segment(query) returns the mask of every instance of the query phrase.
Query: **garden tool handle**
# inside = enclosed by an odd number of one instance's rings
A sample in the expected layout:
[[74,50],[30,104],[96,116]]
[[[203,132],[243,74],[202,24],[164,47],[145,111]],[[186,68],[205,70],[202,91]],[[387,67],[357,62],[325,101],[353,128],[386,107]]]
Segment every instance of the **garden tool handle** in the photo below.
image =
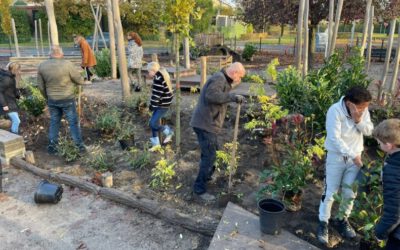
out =
[[236,143],[237,141],[239,125],[240,114],[241,108],[241,103],[238,103],[236,115],[234,128],[233,143]]

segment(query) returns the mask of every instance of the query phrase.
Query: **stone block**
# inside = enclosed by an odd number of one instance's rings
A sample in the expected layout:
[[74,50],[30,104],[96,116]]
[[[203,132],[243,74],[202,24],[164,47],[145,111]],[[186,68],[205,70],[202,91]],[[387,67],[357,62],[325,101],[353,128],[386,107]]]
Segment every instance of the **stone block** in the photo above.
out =
[[5,130],[0,129],[0,159],[2,164],[6,164],[8,165],[11,158],[15,156],[24,156],[25,152],[25,143],[24,145],[23,137],[12,133]]

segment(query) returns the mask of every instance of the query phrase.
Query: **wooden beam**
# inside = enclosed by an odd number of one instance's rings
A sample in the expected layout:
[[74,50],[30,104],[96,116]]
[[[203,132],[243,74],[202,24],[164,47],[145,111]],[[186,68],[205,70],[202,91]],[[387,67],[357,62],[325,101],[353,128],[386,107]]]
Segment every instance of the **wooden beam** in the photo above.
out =
[[398,38],[397,43],[396,56],[394,66],[393,75],[390,86],[390,92],[392,95],[392,96],[396,94],[395,92],[397,84],[399,68],[400,58],[400,26],[399,24],[398,31]]
[[372,0],[367,0],[367,4],[366,6],[364,22],[363,31],[363,35],[361,43],[361,56],[364,56],[364,51],[366,46],[366,42],[368,31],[368,26],[370,18],[370,11],[372,4]]
[[341,14],[343,5],[343,0],[338,0],[338,2],[336,10],[336,14],[335,23],[331,40],[331,44],[329,54],[330,57],[334,52],[336,47],[336,41],[339,27],[340,23]]
[[298,14],[297,35],[297,39],[296,52],[297,52],[296,59],[296,65],[297,69],[301,72],[302,63],[302,43],[303,23],[303,18],[304,12],[305,0],[300,0],[300,2]]
[[20,57],[19,45],[18,40],[15,24],[15,22],[13,18],[11,18],[12,29],[14,37],[14,42],[16,50],[16,56],[19,57]]
[[59,45],[57,24],[55,18],[54,9],[53,0],[44,0],[45,3],[47,15],[49,21],[50,27],[51,33],[50,31],[51,37],[51,44],[54,45]]
[[117,72],[116,53],[115,33],[114,29],[113,18],[113,17],[111,0],[107,0],[107,12],[108,22],[109,34],[110,48],[111,64],[112,78],[115,79],[117,78]]
[[309,20],[309,0],[306,0],[305,4],[304,17],[303,24],[304,22],[304,41],[303,66],[303,76],[304,78],[307,74],[308,70],[308,62],[309,44],[309,24],[308,26]]
[[332,33],[334,22],[333,23],[334,13],[334,0],[329,0],[329,9],[328,32],[328,43],[326,47],[325,54],[325,58],[329,57],[331,55],[329,55],[331,44],[332,37]]
[[370,67],[371,60],[371,56],[373,36],[374,27],[373,23],[374,17],[374,6],[371,6],[370,12],[370,16],[368,30],[368,42],[367,59],[367,72],[369,71]]

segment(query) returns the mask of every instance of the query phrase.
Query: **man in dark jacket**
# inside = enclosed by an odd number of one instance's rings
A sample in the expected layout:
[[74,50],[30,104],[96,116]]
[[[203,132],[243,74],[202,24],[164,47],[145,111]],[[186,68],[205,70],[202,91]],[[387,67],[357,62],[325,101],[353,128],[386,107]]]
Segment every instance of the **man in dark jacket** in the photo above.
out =
[[400,132],[400,119],[389,119],[380,123],[373,132],[373,136],[377,139],[381,149],[388,154],[382,172],[383,194],[383,214],[375,228],[375,236],[379,241],[388,239],[385,250],[396,250],[400,249]]
[[78,84],[84,84],[84,80],[72,62],[65,60],[62,50],[59,46],[53,46],[49,60],[43,62],[39,65],[38,74],[38,86],[43,95],[46,97],[50,115],[49,141],[48,150],[49,154],[55,154],[57,150],[59,131],[62,116],[64,113],[69,123],[72,139],[81,152],[85,152],[86,150],[81,136],[81,132],[78,119],[75,102],[75,86]]
[[192,116],[190,124],[196,133],[201,150],[201,157],[199,167],[199,172],[194,184],[194,192],[200,198],[205,201],[211,201],[215,200],[215,196],[208,193],[206,187],[207,183],[211,178],[214,171],[214,163],[216,159],[216,152],[218,148],[217,136],[220,132],[224,122],[228,102],[242,102],[245,97],[230,93],[233,83],[239,83],[245,74],[245,69],[241,63],[236,62],[231,65],[225,70],[215,73],[206,83],[201,92],[197,106]]

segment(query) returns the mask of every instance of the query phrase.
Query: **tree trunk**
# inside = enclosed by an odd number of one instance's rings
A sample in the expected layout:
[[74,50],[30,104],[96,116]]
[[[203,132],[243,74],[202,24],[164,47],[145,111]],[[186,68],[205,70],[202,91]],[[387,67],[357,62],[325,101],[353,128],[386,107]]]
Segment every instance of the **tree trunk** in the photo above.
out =
[[332,37],[332,33],[334,22],[333,24],[334,12],[334,0],[330,0],[329,3],[329,11],[328,34],[328,42],[325,51],[325,58],[329,57],[331,55],[329,55],[331,44]]
[[185,67],[186,69],[190,69],[190,48],[189,39],[190,38],[186,37],[184,39],[184,55]]
[[175,225],[177,225],[195,232],[209,236],[213,235],[217,227],[219,220],[215,218],[209,217],[197,218],[192,215],[183,213],[178,210],[168,207],[156,201],[144,197],[139,194],[128,194],[122,191],[116,189],[101,187],[75,176],[53,173],[48,170],[45,170],[28,163],[19,157],[15,157],[10,160],[12,165],[32,173],[46,179],[50,179],[56,182],[81,189],[99,196],[103,198],[108,199],[127,206],[139,209],[141,211],[149,214]]
[[382,98],[383,91],[386,87],[386,84],[385,84],[389,67],[391,55],[391,50],[392,52],[394,34],[395,32],[396,20],[395,18],[391,20],[390,25],[390,29],[388,41],[387,46],[386,56],[385,59],[384,68],[382,72],[381,83],[383,83],[379,86],[378,93],[378,100],[381,100]]
[[371,6],[370,12],[370,16],[368,28],[368,42],[367,59],[367,72],[369,71],[370,67],[371,58],[372,44],[372,39],[374,28],[373,22],[374,18],[374,6]]
[[178,33],[176,33],[175,36],[175,51],[176,59],[175,57],[176,77],[176,127],[176,151],[179,159],[180,152],[181,136],[180,115],[181,92],[180,83],[180,70],[179,66],[180,64],[179,53],[180,37]]
[[35,33],[35,44],[36,48],[37,56],[40,56],[39,48],[38,37],[38,29],[37,20],[34,21]]
[[286,24],[282,23],[280,25],[280,37],[282,38],[284,34],[285,25]]
[[313,67],[314,60],[314,56],[316,49],[316,35],[317,25],[315,25],[311,24],[309,30],[309,37],[308,41],[309,45],[308,58],[308,70],[312,69]]
[[298,15],[297,34],[297,38],[296,53],[297,51],[296,60],[296,65],[297,69],[301,72],[301,70],[302,64],[301,66],[302,58],[302,42],[303,20],[304,12],[305,0],[300,0],[300,3]]
[[306,0],[305,4],[304,17],[304,21],[303,19],[304,25],[304,48],[303,71],[303,77],[306,77],[308,69],[308,64],[309,46],[309,25],[308,27],[309,19],[309,0]]
[[353,47],[354,43],[354,38],[356,23],[354,19],[352,23],[351,34],[350,43],[350,47]]
[[[92,48],[94,52],[97,46],[96,47],[98,32],[98,27],[95,20],[94,32],[93,35],[92,44]],[[96,12],[94,12],[94,10],[91,2],[90,1],[91,10],[92,8],[93,15],[95,19],[96,21],[97,19],[99,15],[100,7],[98,4],[96,7]],[[96,52],[98,50],[97,48]]]
[[118,40],[117,41],[119,68],[119,70],[121,79],[122,91],[123,100],[126,101],[130,96],[130,88],[127,67],[125,48],[124,37],[123,30],[120,17],[119,2],[118,0],[112,0],[112,4],[114,23],[115,29],[117,33]]
[[393,76],[390,86],[390,92],[392,95],[392,96],[396,94],[395,92],[396,88],[396,83],[397,83],[399,67],[400,57],[400,26],[399,24],[398,31],[398,39],[397,44],[396,57],[394,65],[394,69]]
[[336,41],[339,27],[340,23],[341,14],[343,5],[343,0],[338,0],[338,2],[336,10],[336,15],[334,28],[332,36],[331,45],[329,53],[329,57],[330,56],[334,53],[336,45]]
[[44,51],[43,42],[42,27],[41,19],[39,19],[39,33],[40,39],[41,49],[41,53],[43,57],[44,55]]
[[19,48],[18,39],[16,31],[15,22],[13,18],[11,20],[12,29],[14,36],[14,42],[16,50],[16,56],[19,57],[20,57],[20,53]]
[[368,30],[368,26],[370,18],[370,9],[372,4],[372,0],[367,0],[367,4],[365,14],[363,29],[363,35],[361,43],[361,56],[365,55],[364,54],[364,51],[366,46],[366,42]]
[[50,26],[51,41],[51,45],[56,46],[54,45],[58,46],[59,45],[58,32],[57,25],[54,13],[54,9],[53,0],[45,0],[45,5],[48,18]]
[[111,67],[112,79],[116,79],[117,77],[117,69],[115,45],[115,33],[114,29],[113,20],[112,5],[111,0],[107,0],[107,11],[108,23],[109,33],[110,49],[111,63]]

